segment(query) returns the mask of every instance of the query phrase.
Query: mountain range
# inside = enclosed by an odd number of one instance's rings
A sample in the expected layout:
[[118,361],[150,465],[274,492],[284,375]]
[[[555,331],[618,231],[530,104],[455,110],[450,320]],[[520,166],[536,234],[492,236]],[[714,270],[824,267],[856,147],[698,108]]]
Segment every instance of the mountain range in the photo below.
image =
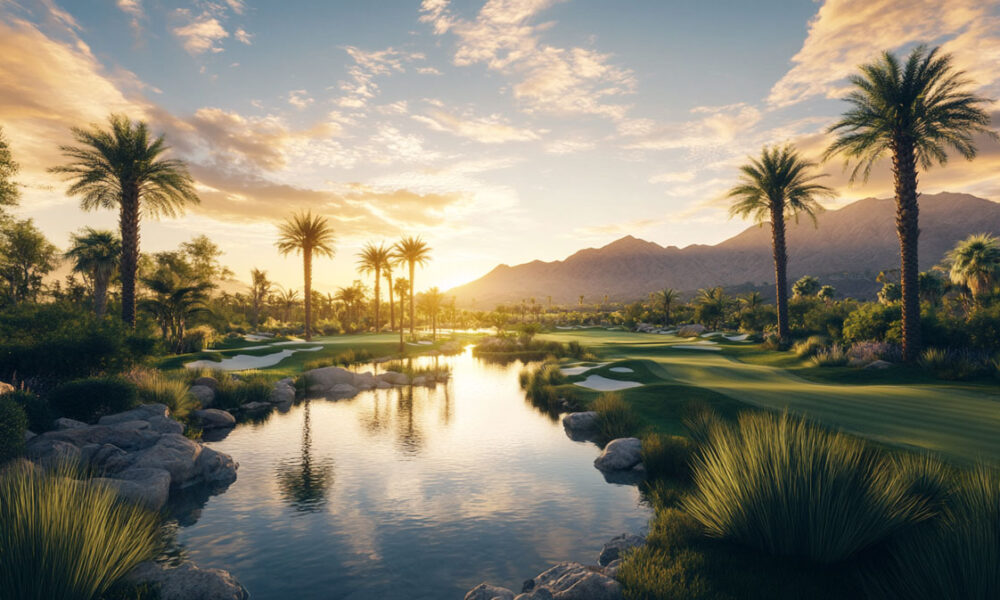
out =
[[[614,301],[633,301],[647,297],[650,292],[670,287],[689,297],[701,288],[721,285],[735,292],[756,289],[773,296],[774,271],[769,223],[762,227],[751,226],[739,234],[715,245],[665,246],[628,235],[605,246],[580,250],[563,260],[544,262],[538,260],[515,266],[499,265],[481,278],[448,291],[462,307],[492,308],[499,303],[518,302],[530,298],[562,304],[576,304],[582,295],[586,303],[601,302],[605,296]],[[839,296],[873,298],[880,286],[874,279],[880,271],[899,269],[899,247],[895,229],[895,200],[869,198],[818,214],[816,227],[809,218],[788,222],[789,284],[807,274],[819,277],[822,283],[836,286]],[[944,192],[920,196],[920,270],[927,270],[940,263],[955,243],[973,233],[1000,233],[1000,203],[965,194]]]

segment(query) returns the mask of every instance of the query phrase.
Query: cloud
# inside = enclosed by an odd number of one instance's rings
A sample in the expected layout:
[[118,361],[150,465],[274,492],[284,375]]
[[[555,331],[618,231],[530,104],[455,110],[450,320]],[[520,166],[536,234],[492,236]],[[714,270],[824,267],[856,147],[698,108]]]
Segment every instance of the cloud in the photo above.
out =
[[301,89],[303,90],[294,90],[289,92],[288,99],[289,104],[299,109],[304,109],[314,103],[314,99],[308,95],[307,90]]
[[573,232],[575,236],[590,237],[602,237],[610,235],[617,235],[630,234],[662,224],[665,220],[661,218],[648,218],[646,219],[639,219],[618,223],[612,223],[576,228]]
[[845,92],[844,79],[856,71],[858,65],[872,60],[884,49],[897,50],[909,44],[932,42],[950,37],[955,38],[945,44],[945,50],[954,51],[959,66],[972,68],[980,83],[987,86],[1000,78],[1000,72],[993,68],[1000,55],[1000,20],[990,13],[999,3],[995,0],[913,0],[909,2],[890,0],[826,0],[809,24],[809,33],[802,47],[792,59],[793,66],[771,89],[767,102],[775,106],[787,106],[816,96],[839,97]]
[[423,0],[421,21],[432,24],[435,35],[451,33],[458,39],[452,62],[459,66],[468,66],[481,63],[512,78],[514,96],[526,111],[560,115],[598,115],[618,120],[623,118],[630,107],[608,100],[635,92],[635,81],[631,71],[611,64],[609,55],[580,47],[564,48],[542,43],[540,33],[551,27],[551,23],[533,24],[531,19],[560,0],[488,0],[474,20],[464,20],[453,16],[446,0]]
[[762,115],[759,109],[744,103],[714,107],[706,106],[693,108],[690,112],[695,118],[687,121],[671,123],[661,123],[648,119],[627,119],[619,125],[619,133],[630,139],[625,144],[625,148],[647,150],[686,149],[728,145],[740,135],[755,128],[761,120]]
[[443,73],[438,69],[434,67],[428,67],[420,67],[416,69],[419,74],[426,75],[443,75]]
[[432,110],[424,115],[413,115],[413,119],[426,125],[436,131],[445,132],[486,144],[496,144],[515,141],[523,141],[535,140],[540,137],[533,131],[512,126],[503,121],[501,116],[496,114],[485,117],[478,117],[467,114],[461,115],[456,115],[443,110]]
[[685,183],[690,182],[695,178],[696,174],[694,170],[687,170],[685,171],[678,171],[661,173],[650,177],[649,182],[652,183]]
[[554,140],[545,144],[544,151],[550,154],[561,155],[587,151],[596,148],[597,144],[591,140],[577,138],[571,139]]
[[142,7],[141,0],[117,0],[116,4],[120,10],[131,17],[131,26],[136,34],[141,30],[141,20],[145,19],[145,15]]
[[251,45],[252,41],[252,34],[249,34],[246,30],[242,28],[238,28],[233,35],[235,39],[242,43],[246,45]]
[[394,73],[405,73],[404,63],[425,59],[424,54],[398,50],[392,47],[375,51],[366,51],[354,46],[348,46],[344,49],[355,62],[348,70],[349,79],[343,80],[338,83],[338,88],[345,93],[337,102],[340,106],[347,108],[363,108],[367,102],[378,94],[379,89],[374,80],[378,76],[388,76]]
[[172,30],[175,35],[180,38],[185,49],[192,55],[198,55],[207,52],[218,53],[223,51],[220,41],[230,36],[217,18],[208,13],[204,13],[196,18],[192,18],[189,11],[185,9],[178,9],[178,13],[190,21],[186,25],[177,27]]

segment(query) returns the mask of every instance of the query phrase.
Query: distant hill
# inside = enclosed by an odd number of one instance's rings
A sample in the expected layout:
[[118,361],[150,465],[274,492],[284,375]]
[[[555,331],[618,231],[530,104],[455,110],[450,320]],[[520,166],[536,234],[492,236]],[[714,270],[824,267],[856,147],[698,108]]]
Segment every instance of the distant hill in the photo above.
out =
[[[667,246],[627,236],[603,247],[580,250],[564,260],[548,262],[536,261],[516,266],[500,265],[481,278],[450,290],[460,305],[491,308],[497,304],[533,297],[543,302],[550,295],[554,303],[576,303],[581,294],[589,304],[606,296],[615,301],[631,301],[644,298],[654,290],[670,287],[689,294],[700,288],[721,285],[738,290],[758,289],[773,296],[774,275],[769,226],[754,226],[716,245]],[[879,271],[899,268],[899,250],[895,227],[895,205],[892,199],[867,198],[819,215],[817,229],[807,217],[798,224],[790,221],[787,236],[789,252],[789,284],[807,273],[837,287],[839,296],[873,297],[880,286],[874,280]],[[967,194],[943,193],[920,196],[920,269],[925,270],[939,263],[957,241],[974,233],[1000,233],[1000,204]]]

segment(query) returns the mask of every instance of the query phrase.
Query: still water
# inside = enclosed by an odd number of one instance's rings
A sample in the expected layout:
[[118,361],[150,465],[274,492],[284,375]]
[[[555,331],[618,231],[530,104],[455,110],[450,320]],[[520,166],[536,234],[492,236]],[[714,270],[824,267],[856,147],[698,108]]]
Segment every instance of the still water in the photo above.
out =
[[240,464],[237,482],[184,519],[176,536],[185,553],[201,566],[227,569],[246,586],[254,600],[290,599],[461,599],[466,591],[483,580],[520,591],[521,583],[556,562],[570,560],[593,564],[604,542],[623,531],[643,532],[649,515],[635,487],[609,484],[591,464],[599,451],[593,444],[569,441],[560,423],[529,405],[517,383],[520,364],[496,365],[477,360],[468,352],[454,357],[416,359],[451,365],[452,379],[434,388],[398,388],[364,392],[351,399],[305,401],[260,423],[242,425],[211,446],[233,456]]

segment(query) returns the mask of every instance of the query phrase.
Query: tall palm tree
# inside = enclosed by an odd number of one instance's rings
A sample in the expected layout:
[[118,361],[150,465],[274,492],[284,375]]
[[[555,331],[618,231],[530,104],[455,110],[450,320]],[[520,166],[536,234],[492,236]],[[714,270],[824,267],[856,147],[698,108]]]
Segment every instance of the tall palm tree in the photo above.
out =
[[981,107],[990,101],[966,91],[969,83],[963,72],[954,69],[951,56],[921,45],[912,51],[904,64],[893,54],[885,51],[878,60],[860,66],[860,73],[849,78],[854,90],[845,98],[852,106],[829,130],[838,136],[826,151],[826,158],[841,154],[846,160],[845,167],[852,161],[856,163],[851,175],[852,182],[861,174],[866,182],[874,163],[887,154],[891,154],[895,188],[897,232],[900,242],[902,301],[903,358],[907,361],[915,361],[920,355],[920,309],[919,305],[917,164],[924,169],[948,162],[947,147],[970,160],[978,153],[972,136],[980,133],[996,137],[988,128],[989,114]]
[[778,335],[782,340],[789,337],[788,308],[786,225],[786,216],[794,216],[797,222],[800,213],[806,213],[815,221],[815,213],[821,210],[816,197],[831,197],[835,194],[831,189],[815,182],[821,175],[809,174],[816,164],[801,157],[792,144],[781,147],[764,147],[759,158],[750,158],[750,163],[741,167],[741,183],[730,190],[728,196],[735,200],[730,209],[730,216],[750,217],[761,226],[769,219],[771,224],[777,305]]
[[393,256],[397,264],[407,264],[409,269],[409,302],[410,330],[411,338],[415,338],[414,299],[414,288],[415,266],[419,264],[422,266],[429,262],[431,249],[421,238],[410,236],[402,239],[393,246]]
[[251,272],[252,279],[250,289],[250,301],[252,314],[251,317],[252,326],[257,327],[259,323],[259,319],[262,308],[267,298],[270,294],[273,284],[267,277],[267,272],[260,269],[254,268]]
[[80,146],[61,146],[60,150],[69,161],[66,165],[51,168],[52,172],[63,174],[71,183],[67,194],[82,196],[81,207],[86,210],[101,208],[118,208],[122,249],[120,261],[120,275],[122,282],[122,317],[127,324],[135,326],[136,297],[135,292],[140,241],[140,216],[174,216],[182,212],[185,205],[198,203],[199,199],[185,164],[181,160],[161,158],[168,149],[163,134],[152,140],[147,124],[141,121],[132,122],[127,116],[114,114],[109,117],[110,129],[105,130],[94,124],[90,129],[72,128],[72,134]]
[[[399,329],[400,337],[400,352],[404,351],[404,343],[403,339],[404,331],[404,311],[402,310],[404,299],[411,289],[410,283],[407,279],[396,277],[394,284],[394,290],[397,296],[399,304],[401,308],[400,313]],[[411,332],[412,330],[412,322],[411,324]],[[412,311],[411,313],[411,320],[412,318]]]
[[437,286],[431,288],[422,294],[420,300],[422,310],[430,317],[432,325],[432,340],[436,341],[436,337],[438,316],[441,311],[442,306],[444,302],[444,296]]
[[358,267],[360,272],[364,274],[373,273],[375,282],[374,291],[374,303],[375,333],[379,332],[381,328],[380,313],[381,298],[380,293],[381,275],[383,270],[388,266],[393,251],[381,243],[377,246],[368,242],[358,255]]
[[974,300],[978,302],[991,293],[1000,281],[1000,239],[988,234],[972,235],[958,243],[946,256],[946,260],[950,267],[949,275],[952,283],[967,286]]
[[280,254],[299,253],[303,256],[305,322],[305,340],[311,340],[312,326],[311,314],[312,296],[312,260],[314,255],[332,257],[334,253],[333,245],[335,241],[334,232],[327,219],[307,211],[293,215],[279,226],[280,237],[276,244]]
[[186,281],[175,273],[166,269],[160,269],[150,277],[142,278],[142,282],[153,295],[140,301],[138,305],[159,321],[164,339],[171,344],[175,352],[182,352],[183,341],[188,320],[209,311],[207,307],[208,293],[212,286],[210,282],[194,280]]
[[383,272],[388,288],[388,296],[390,312],[390,331],[395,330],[395,306],[393,288],[394,279],[393,278],[392,263],[390,259],[383,266]]
[[671,307],[677,301],[679,294],[677,291],[671,288],[667,288],[653,293],[654,302],[658,303],[662,307],[664,316],[664,325],[669,324],[670,320]]
[[105,312],[109,285],[119,263],[122,247],[121,240],[113,231],[98,230],[88,227],[71,236],[71,246],[64,256],[73,262],[73,271],[81,274],[92,285],[94,311],[98,318],[102,318]]

